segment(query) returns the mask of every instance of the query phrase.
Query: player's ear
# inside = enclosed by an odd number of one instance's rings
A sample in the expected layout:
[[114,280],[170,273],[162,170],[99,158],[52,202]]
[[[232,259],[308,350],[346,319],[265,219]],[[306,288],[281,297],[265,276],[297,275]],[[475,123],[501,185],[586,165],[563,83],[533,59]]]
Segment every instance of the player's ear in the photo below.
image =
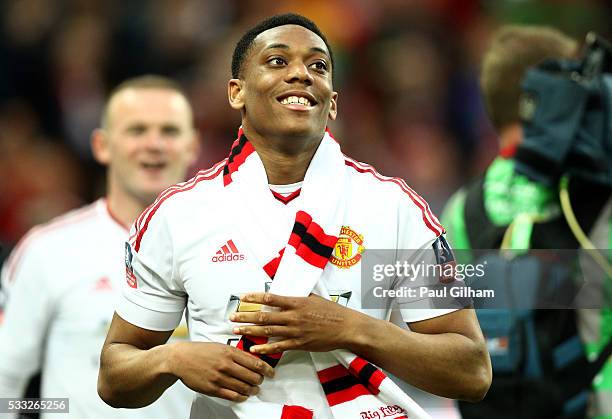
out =
[[228,96],[229,102],[231,107],[236,110],[240,110],[244,108],[244,98],[243,81],[239,79],[230,79],[228,83]]
[[110,163],[110,157],[109,140],[106,131],[103,129],[99,128],[94,130],[91,136],[90,141],[93,156],[97,162],[105,166]]
[[336,92],[332,92],[330,107],[328,117],[329,115],[329,119],[334,120],[336,119],[337,113],[337,107],[338,93]]

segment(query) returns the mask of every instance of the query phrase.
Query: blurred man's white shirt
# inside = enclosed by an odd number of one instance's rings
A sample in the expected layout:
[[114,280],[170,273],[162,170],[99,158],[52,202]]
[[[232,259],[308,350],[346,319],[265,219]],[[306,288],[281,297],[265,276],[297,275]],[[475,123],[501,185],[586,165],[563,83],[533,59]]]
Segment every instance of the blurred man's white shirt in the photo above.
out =
[[[124,248],[128,230],[113,218],[103,198],[93,203],[33,229],[15,249],[3,267],[2,280],[8,296],[4,320],[0,328],[0,397],[22,397],[29,377],[42,368],[41,397],[54,397],[69,398],[70,414],[42,414],[41,418],[153,418],[188,417],[194,393],[179,382],[166,391],[153,405],[140,409],[115,409],[105,404],[97,395],[97,382],[100,352],[113,314],[121,283],[125,281]],[[186,336],[184,321],[176,331]]]

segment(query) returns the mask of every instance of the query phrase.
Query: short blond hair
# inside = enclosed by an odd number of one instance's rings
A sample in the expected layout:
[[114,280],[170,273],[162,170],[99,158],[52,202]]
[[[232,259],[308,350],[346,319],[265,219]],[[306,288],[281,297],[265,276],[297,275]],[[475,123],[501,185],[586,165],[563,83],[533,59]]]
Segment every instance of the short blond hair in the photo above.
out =
[[158,75],[144,75],[128,79],[127,79],[111,90],[105,103],[101,118],[101,128],[108,128],[109,107],[112,100],[116,95],[125,90],[130,89],[164,89],[173,91],[183,96],[189,105],[189,101],[187,95],[179,83],[167,77]]
[[548,58],[573,58],[576,54],[579,46],[576,41],[555,28],[544,26],[529,26],[505,25],[496,31],[492,37],[490,45],[483,59],[481,72],[480,83],[486,106],[493,124],[498,131],[508,124],[520,122],[519,111],[519,100],[521,93],[520,83],[527,69]]

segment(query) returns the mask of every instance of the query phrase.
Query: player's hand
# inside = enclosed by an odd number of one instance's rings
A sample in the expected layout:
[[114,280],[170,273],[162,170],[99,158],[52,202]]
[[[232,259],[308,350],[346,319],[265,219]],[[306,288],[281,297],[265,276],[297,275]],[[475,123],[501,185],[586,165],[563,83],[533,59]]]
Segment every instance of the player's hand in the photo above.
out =
[[312,294],[308,297],[288,297],[267,293],[250,293],[242,296],[241,301],[262,304],[280,309],[279,311],[239,312],[231,314],[230,320],[239,323],[251,323],[255,325],[235,325],[234,334],[254,336],[262,336],[280,339],[266,344],[252,346],[250,350],[254,353],[265,354],[276,353],[288,350],[303,350],[317,352],[324,352],[341,348],[349,349],[351,336],[358,332],[358,322],[362,314],[316,295]]
[[187,386],[196,392],[237,402],[243,401],[259,392],[259,385],[263,382],[264,376],[273,378],[274,372],[272,367],[265,362],[248,353],[228,345],[217,343],[189,342],[177,342],[174,350],[172,371]]

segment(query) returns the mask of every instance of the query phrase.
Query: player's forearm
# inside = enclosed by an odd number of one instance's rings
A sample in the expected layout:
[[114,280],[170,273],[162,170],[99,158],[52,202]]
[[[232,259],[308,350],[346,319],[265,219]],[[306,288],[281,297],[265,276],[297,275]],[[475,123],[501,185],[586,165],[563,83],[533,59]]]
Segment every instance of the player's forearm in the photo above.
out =
[[360,324],[357,330],[364,331],[353,336],[348,349],[411,384],[428,392],[450,398],[472,401],[482,400],[489,387],[491,379],[488,356],[484,342],[477,342],[458,333],[424,334],[402,329],[391,323],[364,316],[358,320]]
[[157,400],[166,389],[176,382],[177,378],[171,371],[171,352],[174,344],[168,344],[156,346],[148,350],[142,350],[131,345],[120,343],[112,343],[105,346],[102,351],[100,369],[98,380],[98,392],[101,398],[108,404],[114,407],[136,408],[146,406]]

